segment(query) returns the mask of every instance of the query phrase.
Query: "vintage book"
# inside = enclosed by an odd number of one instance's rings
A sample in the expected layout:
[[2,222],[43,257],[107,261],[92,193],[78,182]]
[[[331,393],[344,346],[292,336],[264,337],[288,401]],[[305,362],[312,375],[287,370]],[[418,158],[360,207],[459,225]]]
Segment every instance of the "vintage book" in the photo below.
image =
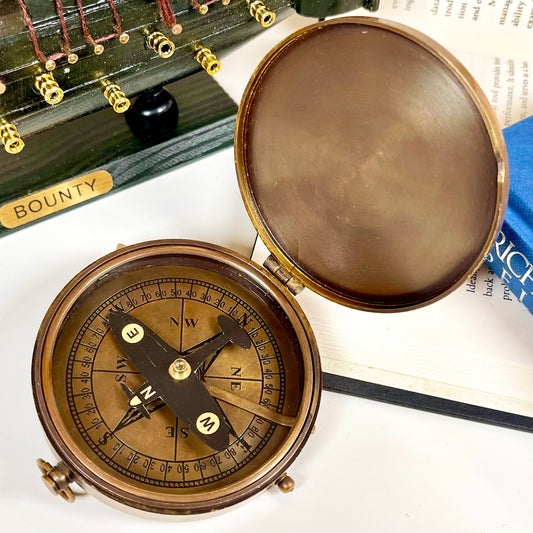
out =
[[505,129],[504,134],[509,158],[510,178],[510,190],[508,207],[502,229],[495,245],[487,257],[486,261],[489,266],[508,286],[518,300],[533,314],[533,117],[529,117]]
[[[533,432],[533,343],[531,314],[486,262],[464,285],[442,300],[424,308],[402,313],[383,314],[347,309],[306,290],[297,297],[316,335],[323,367],[325,388],[362,397]],[[533,98],[530,88],[533,42],[533,33],[530,28],[533,6],[520,1],[480,2],[475,0],[381,0],[378,16],[405,24],[425,33],[453,52],[478,81],[489,100],[503,128],[533,115]],[[261,263],[269,253],[260,241],[255,247],[253,259]]]

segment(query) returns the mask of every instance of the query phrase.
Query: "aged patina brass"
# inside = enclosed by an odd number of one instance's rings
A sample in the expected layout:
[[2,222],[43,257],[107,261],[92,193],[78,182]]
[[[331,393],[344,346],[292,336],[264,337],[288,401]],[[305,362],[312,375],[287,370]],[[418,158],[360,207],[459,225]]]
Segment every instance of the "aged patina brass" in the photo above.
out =
[[[43,323],[35,346],[32,375],[35,400],[41,421],[60,462],[55,468],[41,460],[39,466],[47,486],[67,499],[72,481],[117,503],[144,510],[168,514],[186,514],[204,512],[229,506],[279,481],[284,489],[288,488],[285,472],[311,433],[318,408],[321,386],[320,364],[315,340],[305,317],[288,292],[252,262],[223,248],[190,241],[156,241],[119,249],[88,267],[69,283],[51,307]],[[203,344],[221,331],[217,323],[220,315],[230,316],[244,327],[253,345],[250,349],[228,343],[196,371],[212,396],[218,400],[234,434],[227,448],[217,453],[186,428],[160,399],[149,405],[150,419],[130,409],[123,385],[135,391],[144,379],[120,349],[105,319],[111,308],[126,310],[182,354]],[[180,361],[168,372],[177,380],[185,379]]]
[[330,20],[300,30],[275,47],[260,64],[246,89],[239,112],[235,138],[235,154],[240,187],[249,214],[267,247],[287,271],[318,293],[344,305],[374,311],[409,310],[437,300],[461,284],[484,259],[503,220],[508,191],[508,168],[503,138],[490,105],[471,76],[453,56],[429,38],[405,26],[371,18],[354,17]]

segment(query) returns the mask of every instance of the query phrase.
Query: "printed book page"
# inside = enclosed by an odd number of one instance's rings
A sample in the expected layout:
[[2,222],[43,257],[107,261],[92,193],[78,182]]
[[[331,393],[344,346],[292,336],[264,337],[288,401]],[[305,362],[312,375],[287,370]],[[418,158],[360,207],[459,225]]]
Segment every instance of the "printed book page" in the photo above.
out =
[[[521,415],[533,417],[533,342],[531,315],[494,273],[484,264],[467,283],[445,298],[424,308],[405,312],[383,314],[350,309],[334,303],[306,289],[296,298],[307,317],[316,336],[324,372]],[[268,254],[265,245],[258,239],[251,259],[262,265]]]
[[533,114],[533,87],[531,82],[533,63],[533,0],[382,0],[377,15],[381,18],[397,21],[418,30],[432,38],[449,50],[466,67],[482,88],[502,127],[506,127]]
[[381,0],[376,15],[381,18],[397,21],[420,31],[432,38],[448,49],[492,56],[506,57],[531,61],[533,54],[533,0]]

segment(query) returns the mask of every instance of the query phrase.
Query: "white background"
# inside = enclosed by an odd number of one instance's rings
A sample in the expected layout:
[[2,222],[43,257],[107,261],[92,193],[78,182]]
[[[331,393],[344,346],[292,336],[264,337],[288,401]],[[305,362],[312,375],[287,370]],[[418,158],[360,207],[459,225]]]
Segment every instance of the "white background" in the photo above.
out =
[[[118,242],[127,244],[158,238],[185,238],[211,241],[249,255],[255,234],[242,205],[236,183],[232,149],[227,150],[115,195],[111,195],[0,239],[0,289],[1,357],[0,522],[3,531],[140,531],[177,530],[191,532],[356,531],[369,532],[533,532],[533,435],[331,393],[324,393],[316,431],[289,472],[298,485],[288,496],[273,488],[230,510],[190,521],[161,521],[136,517],[113,509],[90,496],[79,497],[72,506],[51,495],[42,484],[34,461],[38,457],[53,460],[36,415],[31,392],[30,371],[33,344],[40,322],[53,299],[69,279],[89,263],[115,248]],[[256,64],[280,39],[312,21],[294,16],[262,34],[259,38],[223,58],[223,68],[217,79],[237,101]]]

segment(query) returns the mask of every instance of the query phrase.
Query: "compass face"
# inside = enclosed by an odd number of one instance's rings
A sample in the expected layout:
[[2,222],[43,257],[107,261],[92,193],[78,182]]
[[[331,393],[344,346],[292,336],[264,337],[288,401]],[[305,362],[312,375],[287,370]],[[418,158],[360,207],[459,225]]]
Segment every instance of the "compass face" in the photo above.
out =
[[[36,344],[33,373],[35,399],[44,427],[53,446],[82,485],[127,505],[151,511],[174,514],[202,512],[236,503],[276,481],[300,450],[312,428],[320,395],[320,371],[314,340],[307,323],[291,297],[258,268],[233,253],[209,245],[180,241],[159,241],[121,249],[87,268],[66,287],[47,314]],[[198,397],[178,387],[194,382],[213,408],[201,408]],[[127,324],[118,331],[110,324],[110,313],[120,314]],[[157,372],[152,377],[133,353],[149,358]],[[214,446],[208,437],[220,430],[228,431],[221,445]],[[148,344],[151,337],[166,349],[161,355]],[[159,375],[171,381],[170,391],[165,393]],[[171,372],[165,357],[178,361]]]

